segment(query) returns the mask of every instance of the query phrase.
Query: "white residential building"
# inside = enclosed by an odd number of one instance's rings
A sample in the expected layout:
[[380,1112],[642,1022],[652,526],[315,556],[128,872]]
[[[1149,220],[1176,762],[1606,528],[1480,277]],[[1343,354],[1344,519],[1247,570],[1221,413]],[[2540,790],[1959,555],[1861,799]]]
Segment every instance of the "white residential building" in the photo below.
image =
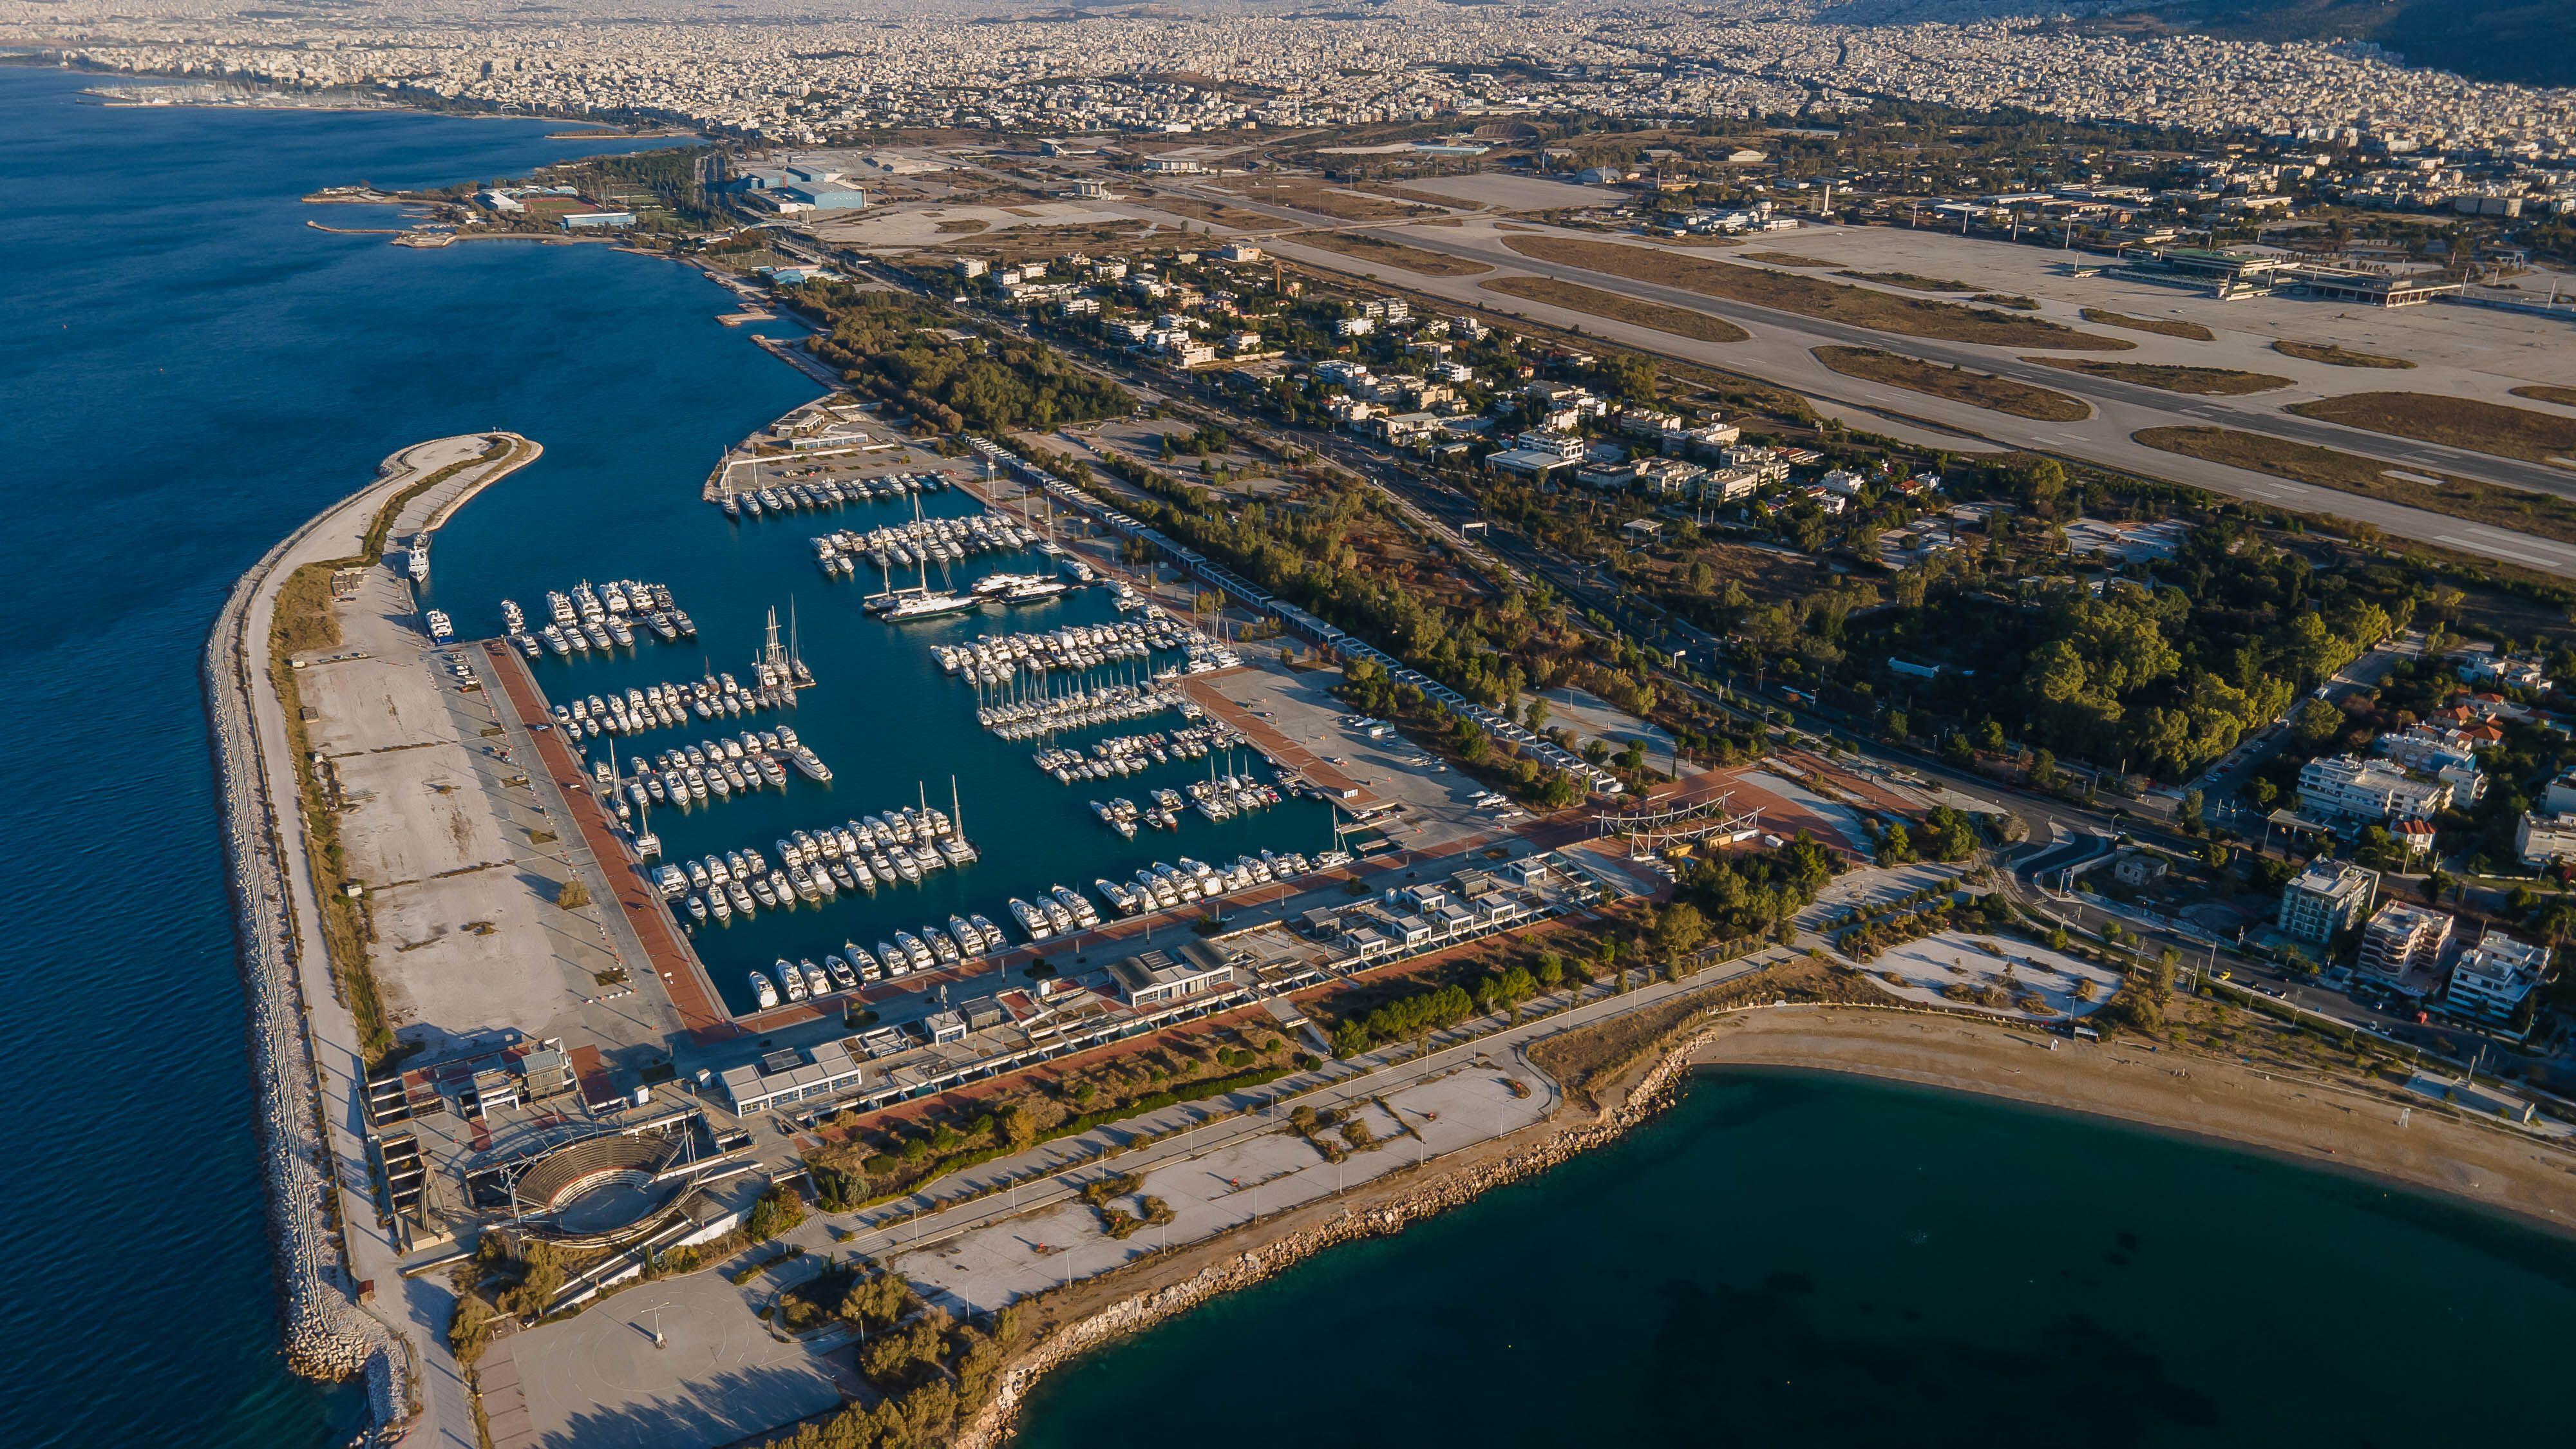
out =
[[2557,859],[2576,860],[2576,814],[2543,815],[2526,813],[2518,824],[2516,836],[2517,853],[2524,865],[2543,866]]
[[2440,985],[2439,965],[2455,924],[2451,915],[2395,900],[2383,904],[2365,926],[2358,968],[2377,984],[2420,999]]
[[2387,763],[2348,755],[2312,761],[2301,770],[2298,789],[2302,811],[2316,818],[2368,821],[2429,818],[2448,806],[2454,793],[2451,782],[2418,779]]
[[2548,976],[2551,954],[2547,946],[2522,942],[2490,930],[2454,964],[2444,1000],[2454,1012],[2517,1036],[2529,1031],[2518,1019],[2527,1000]]

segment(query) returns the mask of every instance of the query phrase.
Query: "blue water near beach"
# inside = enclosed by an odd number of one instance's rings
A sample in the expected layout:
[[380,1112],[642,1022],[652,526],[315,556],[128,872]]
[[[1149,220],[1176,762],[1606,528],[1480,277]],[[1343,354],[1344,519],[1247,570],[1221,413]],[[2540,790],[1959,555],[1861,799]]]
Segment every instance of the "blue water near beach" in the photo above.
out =
[[1820,1446],[2228,1446],[2323,1449],[2564,1441],[2564,1405],[2508,1386],[2558,1383],[2576,1310],[2576,1244],[2413,1194],[2118,1126],[1885,1083],[1774,1073],[1703,1074],[1673,1111],[1617,1145],[1392,1237],[1333,1249],[1273,1280],[1108,1348],[1043,1381],[1027,1407],[1025,1449],[1220,1441],[1235,1449],[1452,1445]]
[[[1063,788],[971,724],[972,698],[921,647],[998,620],[899,635],[856,614],[858,586],[826,583],[810,564],[811,519],[729,526],[694,494],[720,447],[813,393],[809,383],[714,320],[729,298],[688,270],[603,249],[486,244],[416,252],[305,226],[384,224],[366,209],[303,207],[296,198],[328,183],[431,184],[505,176],[584,149],[533,124],[398,115],[109,109],[77,102],[78,76],[0,68],[0,443],[15,509],[0,539],[0,853],[12,866],[0,976],[9,1006],[0,1231],[13,1254],[0,1319],[0,1443],[291,1447],[344,1441],[361,1412],[356,1392],[296,1380],[281,1363],[235,965],[196,666],[224,590],[270,545],[411,441],[500,425],[544,441],[547,457],[467,507],[440,537],[433,595],[472,634],[582,576],[664,580],[701,623],[701,646],[536,670],[555,692],[746,668],[768,608],[789,611],[822,680],[797,719],[840,778],[655,820],[676,852],[715,849],[955,790],[986,860],[929,887],[701,934],[725,990],[745,966],[975,909],[1150,858],[1320,846],[1321,821],[1290,810],[1122,846]],[[2562,1438],[2550,1387],[2576,1307],[2576,1249],[2450,1206],[2244,1156],[2100,1125],[1866,1084],[1728,1075],[1628,1142],[1391,1241],[1355,1246],[1083,1362],[1042,1389],[1028,1432],[1042,1446],[1199,1439],[1268,1443],[2027,1443],[2384,1445]],[[1109,616],[1095,596],[1013,618],[1018,628]]]

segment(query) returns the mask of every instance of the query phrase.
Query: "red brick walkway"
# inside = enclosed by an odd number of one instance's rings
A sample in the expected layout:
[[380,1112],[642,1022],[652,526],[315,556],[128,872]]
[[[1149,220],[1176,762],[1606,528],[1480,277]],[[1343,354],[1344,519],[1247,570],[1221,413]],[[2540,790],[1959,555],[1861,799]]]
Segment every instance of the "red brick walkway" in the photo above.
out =
[[638,872],[625,868],[626,848],[590,790],[578,761],[558,733],[524,661],[502,641],[485,641],[485,649],[522,724],[528,728],[544,768],[560,788],[585,843],[612,884],[614,897],[678,1012],[683,1028],[704,1038],[734,1035],[737,1029],[703,977],[660,898]]

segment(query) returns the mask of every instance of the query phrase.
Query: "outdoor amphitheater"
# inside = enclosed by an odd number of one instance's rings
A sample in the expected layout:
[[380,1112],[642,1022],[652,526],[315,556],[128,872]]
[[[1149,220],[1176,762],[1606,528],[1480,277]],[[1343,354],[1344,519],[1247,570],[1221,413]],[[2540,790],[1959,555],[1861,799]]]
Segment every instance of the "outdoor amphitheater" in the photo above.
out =
[[650,1233],[672,1221],[693,1194],[709,1161],[694,1116],[671,1134],[634,1131],[608,1132],[557,1145],[488,1171],[487,1188],[505,1196],[515,1230],[571,1246],[615,1247]]

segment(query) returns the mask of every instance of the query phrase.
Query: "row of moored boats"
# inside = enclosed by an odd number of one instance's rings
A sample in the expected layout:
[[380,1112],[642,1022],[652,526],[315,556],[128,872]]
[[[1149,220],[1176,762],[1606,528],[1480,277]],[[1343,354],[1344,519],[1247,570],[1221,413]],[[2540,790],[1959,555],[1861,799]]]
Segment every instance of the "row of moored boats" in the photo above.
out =
[[886,502],[945,490],[952,485],[946,477],[935,472],[862,479],[826,480],[809,483],[783,483],[723,494],[717,501],[728,518],[736,519],[821,511],[864,502]]
[[927,518],[865,530],[840,530],[812,539],[818,563],[830,577],[852,578],[861,560],[888,574],[894,569],[958,563],[973,555],[1029,549],[1039,541],[1034,531],[997,513]]
[[979,856],[945,811],[909,807],[811,831],[798,830],[776,842],[776,866],[751,847],[660,867],[656,881],[667,900],[694,922],[729,922],[736,914],[751,917],[759,910],[830,903],[845,893],[872,893],[882,885],[919,883],[930,873],[971,863]]
[[1180,705],[1180,697],[1151,684],[1114,684],[1074,689],[1034,699],[986,703],[975,711],[980,725],[1006,740],[1021,740],[1041,737],[1049,734],[1138,718]]
[[1087,750],[1056,746],[1041,748],[1031,757],[1038,768],[1065,784],[1133,775],[1151,766],[1204,758],[1214,751],[1244,743],[1242,735],[1227,726],[1211,722],[1169,731],[1107,737],[1092,743]]
[[611,581],[596,588],[585,579],[569,593],[550,590],[546,597],[551,620],[531,631],[524,611],[514,600],[500,600],[507,638],[531,660],[549,651],[560,658],[634,647],[642,633],[671,644],[696,637],[697,627],[685,611],[675,607],[667,586],[636,580]]
[[1154,652],[1185,649],[1197,636],[1158,611],[1153,619],[1067,626],[1053,630],[986,635],[956,644],[935,644],[930,647],[944,671],[987,688],[1010,684],[1024,672],[1032,675],[1099,668],[1110,664],[1149,660]]
[[592,695],[552,706],[556,724],[571,738],[578,739],[607,734],[633,734],[682,724],[693,714],[702,720],[743,715],[793,704],[793,689],[765,683],[746,689],[728,672],[685,683],[663,683],[626,689],[622,694]]
[[594,775],[608,788],[623,794],[638,811],[650,805],[686,806],[772,788],[785,789],[789,768],[818,784],[830,784],[833,772],[810,747],[800,742],[791,726],[781,725],[774,730],[753,731],[663,750],[657,755],[634,760],[632,777],[620,780],[611,761],[593,761]]

